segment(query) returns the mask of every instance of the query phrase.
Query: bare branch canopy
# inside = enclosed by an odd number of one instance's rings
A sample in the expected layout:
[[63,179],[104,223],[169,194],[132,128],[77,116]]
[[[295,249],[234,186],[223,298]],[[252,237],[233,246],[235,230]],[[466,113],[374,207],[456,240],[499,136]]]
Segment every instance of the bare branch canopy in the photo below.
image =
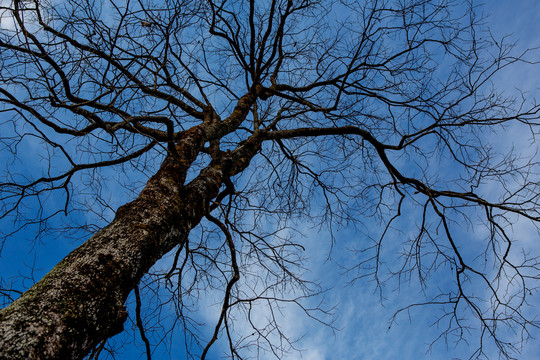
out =
[[[540,276],[540,260],[516,228],[531,229],[532,242],[537,242],[540,219],[540,170],[537,156],[540,107],[530,95],[500,87],[499,75],[517,66],[533,66],[539,59],[535,51],[518,52],[514,46],[492,36],[475,1],[433,0],[375,1],[260,0],[223,0],[51,1],[16,0],[0,2],[0,195],[1,247],[26,235],[41,243],[73,238],[78,246],[31,287],[7,286],[7,279],[0,279],[4,308],[0,310],[0,359],[93,359],[116,351],[108,341],[131,321],[148,360],[156,347],[173,342],[183,343],[189,357],[205,359],[218,342],[231,359],[271,356],[282,359],[296,350],[295,341],[283,331],[278,311],[292,305],[323,326],[334,327],[330,307],[322,300],[328,288],[306,276],[311,240],[302,237],[302,223],[327,231],[327,259],[357,287],[367,279],[382,296],[386,282],[395,282],[423,295],[420,301],[396,308],[391,324],[404,313],[413,314],[416,307],[437,307],[438,336],[428,341],[469,342],[471,358],[486,358],[493,349],[506,359],[517,355],[521,345],[538,333],[538,308],[534,307]],[[212,299],[219,304],[212,321],[203,324],[197,310]],[[354,249],[346,246],[339,229],[357,229]],[[174,314],[171,320],[161,320],[162,309]],[[334,253],[346,261],[332,263]],[[267,311],[263,323],[255,314]]]

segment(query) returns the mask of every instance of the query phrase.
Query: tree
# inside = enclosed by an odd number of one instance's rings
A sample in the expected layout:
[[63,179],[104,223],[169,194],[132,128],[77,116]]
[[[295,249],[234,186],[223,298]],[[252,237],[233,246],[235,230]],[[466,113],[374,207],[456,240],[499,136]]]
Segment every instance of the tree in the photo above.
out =
[[[233,359],[260,347],[277,354],[288,346],[275,317],[263,329],[252,321],[252,307],[263,300],[272,307],[290,301],[303,308],[308,316],[324,316],[324,307],[304,307],[305,298],[320,294],[322,290],[302,277],[303,244],[293,235],[296,222],[305,220],[330,229],[374,223],[383,224],[358,244],[347,270],[354,281],[369,276],[380,288],[388,274],[404,281],[418,281],[427,296],[423,305],[436,304],[441,310],[442,336],[464,339],[472,322],[477,327],[478,345],[472,356],[482,356],[488,340],[509,358],[518,347],[511,332],[525,340],[539,324],[528,304],[538,286],[539,264],[536,254],[519,253],[512,224],[537,226],[540,220],[538,164],[533,158],[493,145],[506,129],[518,127],[534,148],[540,108],[533,100],[500,94],[495,87],[496,75],[509,66],[530,61],[528,52],[514,55],[512,46],[490,36],[474,4],[440,0],[322,2],[306,0],[238,1],[145,0],[117,2],[75,1],[16,1],[2,8],[5,24],[0,35],[1,61],[2,147],[16,159],[29,150],[42,156],[47,165],[12,171],[6,168],[0,184],[2,220],[17,225],[3,236],[6,242],[20,230],[35,226],[39,236],[56,233],[61,213],[67,216],[60,237],[94,233],[39,281],[0,312],[1,358],[56,359],[97,356],[108,338],[122,331],[127,317],[126,300],[133,291],[136,301],[135,318],[150,358],[151,347],[142,324],[140,286],[171,302],[177,311],[176,321],[202,359],[219,336],[227,339]],[[222,305],[209,339],[201,336],[189,309],[212,289],[222,289]],[[109,222],[108,213],[116,200],[106,188],[116,182],[133,194],[132,200],[118,208]],[[386,243],[402,243],[400,267],[385,266]],[[415,231],[395,229],[402,215],[419,210]],[[234,321],[241,313],[253,327],[253,334],[235,334]],[[428,286],[434,274],[443,274],[446,286]],[[100,220],[98,228],[90,223],[76,224],[82,214]],[[168,253],[172,258],[167,269],[153,266]],[[339,238],[331,236],[332,252],[342,251]],[[274,331],[282,342],[272,342],[270,332]]]

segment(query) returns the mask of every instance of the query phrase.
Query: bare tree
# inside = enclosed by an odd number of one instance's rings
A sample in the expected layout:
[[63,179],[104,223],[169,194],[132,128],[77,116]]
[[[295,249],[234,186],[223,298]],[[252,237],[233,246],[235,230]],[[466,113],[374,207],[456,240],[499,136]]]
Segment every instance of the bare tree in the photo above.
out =
[[[13,359],[97,358],[108,338],[122,331],[127,317],[126,300],[132,292],[136,303],[133,318],[150,359],[152,347],[141,312],[143,292],[158,295],[157,308],[167,302],[176,309],[175,326],[185,331],[187,348],[202,359],[220,335],[228,342],[232,359],[269,350],[279,358],[294,345],[280,329],[278,315],[262,326],[251,319],[260,303],[274,311],[284,302],[298,305],[310,316],[326,322],[324,307],[307,307],[304,301],[322,290],[302,277],[303,245],[294,235],[294,222],[307,221],[333,229],[340,226],[382,225],[358,244],[348,269],[353,279],[371,277],[380,286],[388,276],[418,281],[426,293],[424,304],[441,307],[441,337],[466,338],[470,326],[478,328],[478,346],[471,356],[480,358],[488,341],[509,358],[518,348],[514,332],[524,341],[539,324],[526,300],[537,290],[540,266],[536,254],[518,253],[512,224],[540,224],[538,165],[534,157],[500,151],[494,144],[509,128],[520,127],[523,140],[534,144],[540,109],[532,100],[499,93],[492,82],[499,72],[514,64],[530,61],[528,53],[514,54],[512,46],[491,37],[474,3],[448,0],[366,1],[267,0],[263,1],[140,0],[136,1],[15,1],[2,7],[0,95],[2,118],[0,136],[3,152],[28,163],[27,169],[6,168],[0,181],[1,220],[11,224],[2,241],[9,241],[21,229],[34,228],[40,235],[73,236],[96,232],[21,296],[1,285],[11,304],[0,311],[0,358]],[[215,290],[221,290],[222,304],[209,339],[201,334],[191,308]],[[120,184],[130,191],[134,199],[117,209],[111,221],[107,215],[118,200],[106,187]],[[401,265],[386,271],[384,254],[386,244],[402,244]],[[415,232],[395,229],[401,215],[420,209]],[[446,276],[446,286],[428,287],[432,274]],[[97,225],[77,224],[82,213],[100,220]],[[237,320],[251,325],[250,333],[234,331]],[[331,237],[332,251],[344,251],[337,237]],[[61,232],[56,228],[61,214],[69,216]],[[167,254],[167,267],[153,266]],[[46,166],[36,166],[36,154]]]

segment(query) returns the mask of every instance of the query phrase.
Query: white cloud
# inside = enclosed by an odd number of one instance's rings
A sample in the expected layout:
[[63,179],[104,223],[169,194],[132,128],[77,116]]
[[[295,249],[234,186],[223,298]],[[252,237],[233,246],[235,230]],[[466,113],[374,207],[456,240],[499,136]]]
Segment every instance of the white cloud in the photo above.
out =
[[13,31],[16,27],[15,22],[15,20],[12,15],[10,10],[13,6],[13,2],[12,1],[4,0],[0,0],[0,29]]

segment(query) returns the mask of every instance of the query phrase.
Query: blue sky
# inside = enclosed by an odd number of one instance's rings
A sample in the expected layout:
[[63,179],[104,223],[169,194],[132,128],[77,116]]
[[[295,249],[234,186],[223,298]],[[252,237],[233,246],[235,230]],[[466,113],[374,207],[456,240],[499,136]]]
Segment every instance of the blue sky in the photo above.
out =
[[[418,300],[419,291],[416,282],[397,291],[397,284],[390,281],[384,292],[384,300],[380,299],[372,282],[360,280],[349,286],[350,278],[335,264],[348,264],[351,254],[334,249],[331,260],[328,260],[328,233],[299,224],[294,225],[304,235],[303,240],[309,258],[306,263],[307,278],[321,282],[323,286],[332,288],[325,295],[325,306],[337,305],[334,325],[340,331],[334,331],[308,318],[294,307],[284,307],[282,325],[292,338],[300,338],[297,345],[303,352],[290,357],[310,360],[337,359],[447,359],[469,358],[471,345],[463,342],[458,344],[438,342],[428,352],[428,346],[440,333],[436,326],[431,326],[440,313],[438,309],[425,307],[408,314],[400,315],[389,330],[389,322],[394,312],[401,307]],[[37,280],[77,245],[76,241],[60,237],[43,239],[36,243],[32,241],[35,229],[30,227],[28,232],[24,232],[4,245],[0,259],[0,274],[4,281],[20,274],[29,275],[29,268],[34,268],[32,276]],[[506,34],[512,34],[510,39],[515,39],[521,48],[540,46],[540,1],[498,0],[486,2],[485,12],[491,13],[490,25],[496,38]],[[540,66],[529,65],[517,68],[500,76],[495,85],[512,91],[516,87],[527,89],[540,99]],[[515,231],[524,247],[536,252],[540,251],[537,234],[531,229],[517,225]],[[364,235],[352,229],[342,229],[337,234],[341,248],[353,247]],[[217,309],[211,295],[201,303],[200,319],[212,325]],[[534,339],[525,344],[520,359],[534,359],[540,357],[540,341]],[[174,343],[171,355],[166,349],[159,348],[154,355],[153,359],[183,359],[181,347]],[[504,139],[499,141],[505,146],[524,146],[518,130],[510,129]],[[117,359],[139,359],[141,347],[137,349],[127,348]],[[208,359],[219,359],[225,343],[217,342]],[[24,280],[22,285],[19,278],[16,283],[19,288],[30,285],[31,279]],[[121,205],[126,199],[114,195],[114,202]],[[122,190],[112,187],[107,190],[116,195]],[[525,153],[534,154],[534,149],[524,148]],[[260,318],[267,315],[266,310],[261,310]],[[0,153],[0,162],[5,163],[5,157]],[[407,219],[399,223],[406,228]],[[126,335],[129,340],[135,333],[131,332]],[[182,336],[178,334],[176,339],[181,343]],[[237,323],[239,330],[245,325]],[[39,161],[35,161],[34,166],[39,166]],[[22,162],[13,166],[23,166]],[[128,329],[132,324],[126,323]]]

